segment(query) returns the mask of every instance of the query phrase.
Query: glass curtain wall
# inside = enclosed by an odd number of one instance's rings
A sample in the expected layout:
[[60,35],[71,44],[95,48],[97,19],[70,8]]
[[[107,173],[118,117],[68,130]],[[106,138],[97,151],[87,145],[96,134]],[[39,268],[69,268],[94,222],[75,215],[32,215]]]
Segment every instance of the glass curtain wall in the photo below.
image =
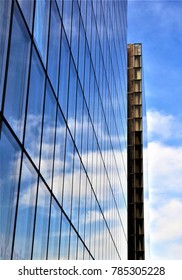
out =
[[126,51],[127,1],[79,0],[0,0],[0,7],[0,259],[79,259],[83,260],[102,259],[127,259],[127,208],[126,139],[127,135],[126,118]]

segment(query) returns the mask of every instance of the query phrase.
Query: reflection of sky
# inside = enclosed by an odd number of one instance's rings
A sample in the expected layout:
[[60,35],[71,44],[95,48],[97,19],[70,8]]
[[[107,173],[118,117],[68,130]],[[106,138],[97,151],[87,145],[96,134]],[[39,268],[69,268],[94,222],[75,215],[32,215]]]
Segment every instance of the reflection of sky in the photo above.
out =
[[[62,57],[60,65],[60,82],[58,99],[68,124],[67,128],[63,117],[56,104],[58,73],[58,59],[57,61],[59,40],[52,43],[54,37],[59,36],[60,21],[54,8],[49,16],[49,1],[37,1],[35,10],[34,37],[37,49],[44,65],[46,65],[46,57],[48,34],[47,18],[52,17],[50,26],[51,38],[48,55],[48,73],[50,80],[45,82],[45,76],[35,47],[33,47],[30,73],[27,109],[27,118],[24,120],[25,102],[25,96],[21,97],[22,105],[21,112],[18,112],[18,98],[14,103],[17,110],[17,116],[7,106],[10,94],[8,93],[5,100],[6,116],[14,131],[18,128],[22,129],[26,120],[24,149],[39,170],[44,182],[38,176],[28,158],[24,153],[22,167],[18,205],[14,258],[30,258],[33,229],[35,221],[35,235],[33,255],[34,259],[45,258],[48,245],[48,258],[55,259],[60,253],[60,258],[67,258],[67,252],[69,241],[73,245],[70,252],[70,258],[75,258],[76,246],[76,234],[66,218],[62,213],[61,238],[59,240],[61,212],[55,200],[50,203],[50,189],[59,202],[92,253],[92,248],[90,244],[94,245],[96,258],[102,258],[99,248],[102,246],[112,258],[116,257],[112,236],[124,259],[126,257],[116,233],[121,234],[122,243],[127,243],[121,226],[123,221],[125,233],[126,231],[126,203],[126,176],[125,172],[126,164],[126,122],[124,109],[120,112],[123,105],[119,97],[121,82],[117,59],[113,60],[109,58],[108,47],[117,53],[119,63],[123,58],[113,42],[119,35],[114,35],[112,23],[109,19],[107,39],[104,30],[103,13],[97,27],[93,14],[88,12],[91,7],[89,2],[87,11],[89,23],[87,25],[84,7],[85,2],[80,6],[84,22],[80,21],[81,39],[77,38],[78,19],[75,15],[73,22],[75,26],[71,26],[71,1],[64,1],[64,10],[63,23],[65,28],[62,33]],[[15,81],[16,65],[24,65],[21,59],[25,59],[29,49],[29,37],[17,22],[13,26],[13,40],[18,43],[24,41],[24,45],[20,45],[23,55],[19,57],[11,52],[15,61],[12,68],[11,79]],[[9,160],[9,170],[13,170],[12,163],[15,159],[15,153],[10,149],[14,157],[5,149],[5,154]],[[8,204],[12,204],[11,200],[16,201],[18,180],[14,179],[14,186],[15,190]],[[85,40],[85,33],[83,24],[87,27],[87,38],[93,39],[97,43],[95,47],[91,49],[90,40]],[[22,1],[19,1],[30,28],[31,21]],[[102,47],[104,59],[108,58],[106,66],[102,60],[99,39]],[[49,219],[49,210],[51,214],[49,240],[47,244]],[[77,254],[81,257],[83,247],[82,243],[78,240],[80,250]],[[79,80],[77,80],[76,60],[79,54],[79,58],[78,66]],[[77,1],[74,1],[74,10],[79,12]],[[69,47],[70,39],[73,56],[70,58]],[[84,61],[84,51],[86,47],[86,60]],[[119,75],[118,81],[114,82],[115,76]],[[106,81],[102,86],[102,75]],[[20,88],[23,78],[18,80]],[[65,99],[69,93],[68,104]],[[69,76],[70,80],[69,88],[67,81]],[[96,3],[94,3],[94,10],[96,13]],[[99,20],[101,9],[97,14]],[[4,154],[1,159],[6,162]],[[9,174],[5,172],[5,177],[8,178]],[[51,60],[55,60],[53,64],[49,64]],[[25,81],[25,88],[27,77],[23,76]],[[25,64],[29,65],[27,57]],[[90,51],[93,59],[91,63]],[[90,72],[92,79],[88,79]],[[74,137],[76,145],[76,149],[73,141]],[[85,256],[89,257],[85,249]],[[37,217],[34,222],[34,213]],[[12,88],[10,83],[7,88]],[[77,51],[79,42],[79,53]]]

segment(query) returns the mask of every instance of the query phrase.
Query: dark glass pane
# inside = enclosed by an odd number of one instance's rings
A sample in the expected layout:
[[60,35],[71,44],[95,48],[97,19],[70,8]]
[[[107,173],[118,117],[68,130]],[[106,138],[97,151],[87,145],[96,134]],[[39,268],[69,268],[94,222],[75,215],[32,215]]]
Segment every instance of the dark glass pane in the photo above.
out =
[[46,96],[45,105],[44,118],[43,137],[42,144],[41,165],[41,172],[47,182],[47,184],[51,187],[52,178],[53,160],[54,143],[55,133],[56,110],[56,101],[53,95],[52,91],[48,82],[46,84]]
[[35,17],[34,24],[34,33],[35,41],[42,57],[44,63],[46,64],[47,51],[48,39],[48,33],[49,19],[50,1],[46,0],[42,0],[40,1],[36,1]]
[[9,31],[10,15],[11,1],[5,0],[1,0],[0,3],[0,111],[1,109],[2,95],[3,91],[4,79],[4,74],[6,62],[7,48]]
[[60,259],[63,260],[68,260],[68,248],[69,242],[70,228],[70,224],[64,214],[62,212],[62,217],[61,232],[61,236],[60,253]]
[[61,204],[62,204],[63,186],[63,179],[64,163],[65,147],[66,143],[65,139],[66,135],[66,126],[61,113],[59,109],[58,111],[58,115],[56,133],[56,140],[55,153],[54,168],[53,187],[53,192],[56,197],[60,203]]
[[25,104],[27,92],[27,85],[28,75],[30,47],[30,39],[28,33],[26,29],[16,6],[15,7],[13,21],[12,34],[11,39],[10,56],[9,60],[8,71],[7,84],[5,102],[5,115],[8,121],[12,127],[16,134],[21,140],[24,126],[25,108]]
[[62,37],[61,54],[60,73],[60,77],[59,96],[59,101],[60,105],[65,117],[67,117],[67,112],[68,86],[69,68],[70,53],[67,41],[65,35],[65,33],[62,29]]
[[38,166],[39,162],[40,146],[41,133],[42,125],[43,99],[44,101],[44,91],[45,77],[44,72],[41,66],[40,61],[35,50],[33,48],[33,51],[31,65],[30,83],[29,88],[28,106],[26,124],[25,147],[35,164]]
[[16,225],[15,240],[13,256],[13,259],[30,259],[31,257],[32,241],[35,210],[36,199],[37,187],[37,174],[28,160],[24,154],[21,177],[20,188],[20,192],[18,204],[18,211]]
[[51,214],[51,218],[49,234],[49,240],[48,255],[48,259],[56,260],[58,259],[59,249],[60,232],[61,218],[61,211],[57,204],[53,199],[52,201]]
[[48,63],[48,71],[49,77],[52,83],[52,84],[57,96],[58,77],[58,71],[59,63],[60,57],[59,59],[60,51],[60,46],[61,26],[61,22],[57,8],[55,2],[52,2],[51,10],[51,14],[50,33],[49,44]]
[[31,32],[32,30],[32,21],[33,11],[34,1],[30,0],[18,0],[19,3],[23,12],[25,18],[27,22],[30,29]]
[[49,217],[50,201],[50,194],[45,185],[40,179],[39,183],[38,194],[38,198],[36,216],[35,233],[34,240],[33,255],[33,259],[38,259],[42,260],[46,259],[47,246],[48,230]]
[[0,203],[1,207],[0,216],[0,259],[10,259],[11,257],[12,243],[14,226],[15,212],[17,200],[17,194],[19,177],[20,169],[20,149],[7,129],[6,126],[2,125],[2,129],[0,137]]

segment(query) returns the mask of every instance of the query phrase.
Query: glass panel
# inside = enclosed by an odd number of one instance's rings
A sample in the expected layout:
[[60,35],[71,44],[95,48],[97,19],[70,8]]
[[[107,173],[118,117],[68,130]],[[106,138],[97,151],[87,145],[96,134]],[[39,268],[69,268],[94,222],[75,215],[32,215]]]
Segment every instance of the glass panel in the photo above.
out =
[[60,255],[60,259],[64,260],[68,260],[68,247],[69,243],[70,229],[70,225],[67,219],[63,213],[62,212],[62,216],[61,233],[61,238]]
[[71,29],[71,25],[72,9],[72,0],[66,0],[65,2],[64,0],[63,9],[63,23],[66,33],[69,43],[70,41]]
[[43,99],[44,101],[44,89],[45,77],[44,72],[40,63],[40,61],[35,50],[33,48],[33,53],[32,57],[31,68],[30,80],[29,91],[28,104],[26,124],[25,147],[35,164],[38,166],[39,162],[40,146],[41,135],[42,125]]
[[85,221],[85,214],[86,200],[86,196],[85,198],[86,192],[86,175],[84,170],[82,166],[81,167],[81,173],[80,190],[80,194],[79,211],[79,233],[83,240],[84,238]]
[[76,259],[77,243],[77,235],[74,230],[75,229],[71,228],[70,241],[70,249],[69,260],[74,260]]
[[47,81],[46,92],[45,108],[44,115],[44,121],[42,146],[41,163],[41,172],[47,182],[47,184],[51,187],[52,178],[53,158],[54,145],[55,131],[56,110],[56,102],[50,87],[49,83]]
[[34,33],[35,41],[42,57],[43,58],[43,62],[46,63],[47,52],[48,36],[49,17],[50,3],[50,1],[46,0],[42,0],[40,1],[36,1],[35,17],[34,24]]
[[16,226],[15,240],[13,256],[13,259],[27,259],[27,260],[31,258],[32,241],[33,231],[34,220],[37,186],[37,175],[35,171],[26,156],[24,155],[23,161],[21,178],[20,187],[20,192],[18,204],[18,210]]
[[80,23],[80,29],[79,46],[79,55],[78,68],[78,72],[80,80],[81,86],[83,87],[84,71],[84,62],[85,46],[85,36],[84,29],[81,21]]
[[48,230],[49,217],[50,201],[50,194],[45,185],[41,179],[39,179],[38,198],[36,216],[35,232],[34,241],[33,255],[33,259],[38,259],[42,260],[46,259],[47,246]]
[[62,30],[62,37],[61,54],[60,73],[60,77],[59,96],[59,102],[62,110],[66,118],[67,114],[67,107],[68,89],[68,83],[69,71],[69,67],[70,53],[69,49],[65,35],[64,30]]
[[0,216],[0,259],[10,259],[11,257],[12,244],[14,224],[16,203],[17,203],[17,194],[19,177],[20,167],[20,150],[18,146],[4,124],[3,123],[1,132],[0,143],[0,203],[1,207]]
[[59,58],[60,52],[60,46],[61,26],[61,22],[57,8],[55,2],[52,2],[51,13],[50,33],[49,44],[48,64],[48,71],[49,77],[52,83],[52,84],[57,96],[58,77]]
[[73,183],[73,187],[72,204],[72,213],[71,218],[72,222],[77,230],[78,228],[78,223],[79,205],[80,183],[80,158],[79,158],[77,153],[75,149],[74,164],[74,168]]
[[63,4],[63,0],[56,0],[59,10],[60,15],[62,18],[62,10]]
[[63,208],[67,215],[70,217],[71,209],[71,204],[72,186],[72,179],[73,173],[72,175],[73,169],[74,150],[74,145],[70,135],[68,131],[67,132],[66,151],[65,162],[65,166],[64,183],[64,187],[63,204]]
[[79,10],[78,6],[77,1],[73,1],[73,11],[72,16],[73,14],[72,19],[72,34],[71,47],[74,60],[76,65],[77,65],[78,53],[78,45],[79,31],[78,33],[79,29]]
[[49,240],[48,255],[48,259],[56,260],[58,259],[59,249],[60,232],[61,216],[61,210],[53,198],[52,202],[51,213],[51,218],[49,234]]
[[7,48],[9,31],[10,13],[11,1],[3,0],[1,0],[0,3],[0,111],[1,109],[2,96],[3,90],[4,78],[4,74],[6,62]]
[[22,139],[23,129],[24,123],[25,105],[27,89],[28,72],[30,47],[28,34],[17,8],[15,4],[15,9],[14,11],[12,33],[8,71],[7,84],[5,102],[5,116],[19,138]]
[[74,138],[75,124],[75,120],[76,102],[76,83],[77,81],[76,70],[73,63],[72,59],[71,58],[70,69],[70,77],[69,92],[69,96],[68,113],[68,125],[72,135]]
[[62,204],[63,186],[63,179],[64,165],[65,145],[66,131],[66,127],[65,123],[63,119],[62,113],[58,109],[58,115],[56,133],[56,142],[55,151],[54,168],[53,187],[53,192],[56,197],[60,203],[61,204]]
[[82,114],[83,100],[83,96],[80,84],[78,81],[77,94],[77,98],[76,121],[76,125],[75,123],[76,127],[75,142],[78,150],[81,155],[81,144],[82,128],[82,116],[83,118]]
[[34,1],[30,0],[18,0],[19,3],[23,12],[25,18],[31,31],[32,31],[32,21],[33,11]]
[[82,241],[78,238],[78,246],[77,259],[79,260],[83,260],[83,245]]

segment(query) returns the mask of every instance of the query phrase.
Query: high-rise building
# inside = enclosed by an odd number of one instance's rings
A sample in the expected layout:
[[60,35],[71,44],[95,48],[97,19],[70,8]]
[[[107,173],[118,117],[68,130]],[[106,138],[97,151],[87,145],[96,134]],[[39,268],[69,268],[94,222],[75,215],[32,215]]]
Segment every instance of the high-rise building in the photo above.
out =
[[144,204],[143,169],[143,147],[144,143],[143,134],[143,122],[144,110],[142,78],[142,45],[137,43],[135,44],[128,44],[128,130],[128,151],[127,155],[128,161],[128,219],[128,259],[134,260],[139,259],[145,259],[144,240]]
[[0,7],[0,259],[127,259],[127,94],[126,78],[127,74],[127,42],[126,37],[127,15],[127,0],[113,1],[89,0],[0,0]]

